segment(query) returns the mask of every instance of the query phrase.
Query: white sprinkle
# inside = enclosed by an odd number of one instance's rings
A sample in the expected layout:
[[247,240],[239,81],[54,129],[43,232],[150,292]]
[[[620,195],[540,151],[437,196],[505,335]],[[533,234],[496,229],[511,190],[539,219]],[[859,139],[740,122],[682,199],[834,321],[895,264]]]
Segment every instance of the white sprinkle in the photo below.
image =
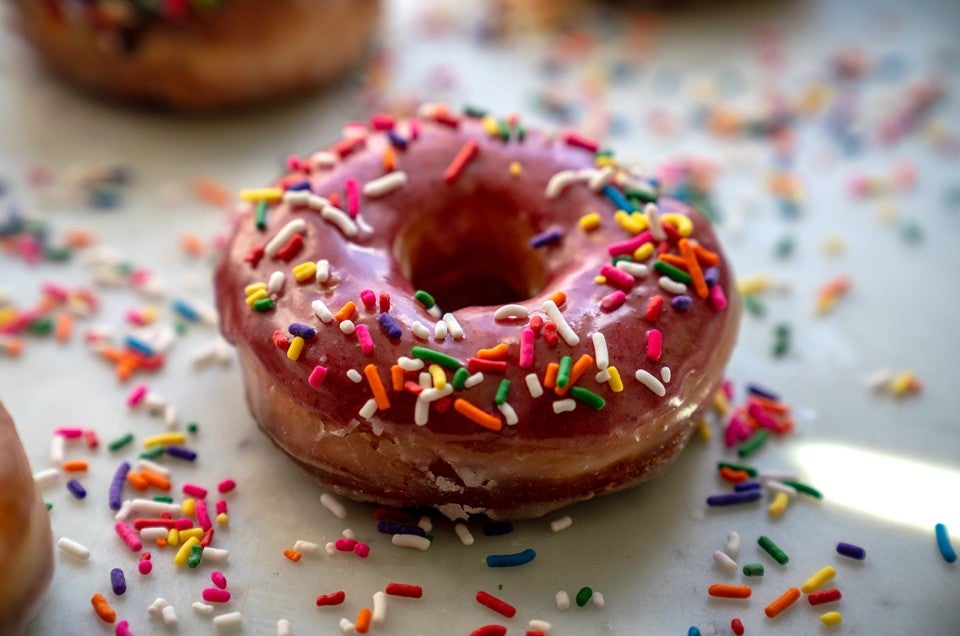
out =
[[350,528],[344,528],[341,533],[344,538],[356,540],[357,537],[355,532]]
[[288,190],[283,193],[282,198],[283,203],[292,206],[303,206],[308,204],[309,197],[311,193],[309,190]]
[[166,403],[164,398],[158,394],[153,392],[148,392],[142,403],[152,416],[153,415],[161,414]]
[[540,398],[543,394],[543,389],[539,379],[536,373],[530,373],[525,376],[525,381],[530,395],[534,398]]
[[427,403],[431,403],[449,395],[453,392],[453,387],[451,383],[446,383],[442,389],[433,387],[425,388],[418,396],[418,400],[421,400]]
[[176,407],[172,403],[165,406],[163,413],[163,421],[167,430],[174,430],[177,426],[178,421]]
[[407,176],[405,172],[401,171],[394,171],[366,183],[363,188],[363,194],[370,198],[376,198],[387,194],[399,188],[406,186],[407,182]]
[[736,572],[738,568],[737,563],[729,556],[722,551],[716,550],[713,555],[716,565],[731,575]]
[[455,532],[460,539],[463,545],[468,546],[472,545],[474,542],[474,538],[466,525],[461,522],[455,523]]
[[430,409],[429,411],[430,402],[423,400],[418,395],[418,399],[415,401],[414,416],[414,423],[418,426],[425,426],[429,420]]
[[741,542],[740,535],[735,531],[729,531],[727,537],[726,554],[732,558],[736,558],[739,554]]
[[139,535],[142,541],[150,542],[162,537],[166,538],[169,533],[168,529],[163,527],[146,527],[139,530]]
[[366,420],[368,420],[377,412],[378,408],[377,402],[375,398],[369,398],[364,404],[361,408],[358,413],[359,416]]
[[214,608],[212,605],[198,601],[191,603],[191,608],[197,613],[203,616],[209,616],[213,614]]
[[557,519],[551,522],[550,525],[551,531],[555,532],[559,532],[568,528],[572,525],[572,518],[568,515]]
[[318,284],[324,284],[330,279],[330,262],[326,259],[321,259],[316,262],[317,269],[315,279]]
[[295,551],[305,555],[319,555],[321,551],[321,547],[319,544],[302,540],[297,540],[294,545],[294,549]]
[[339,323],[339,327],[342,332],[347,335],[354,333],[356,327],[352,320],[346,319]]
[[550,319],[556,324],[558,333],[563,340],[571,347],[575,346],[579,343],[580,339],[567,322],[554,301],[549,299],[543,303],[543,309]]
[[216,564],[224,563],[229,559],[229,550],[224,549],[208,547],[203,549],[203,560],[212,563],[218,563]]
[[317,151],[310,156],[309,163],[321,168],[330,168],[334,166],[338,163],[338,159],[337,155],[329,151]]
[[320,503],[332,513],[337,519],[344,519],[347,515],[347,509],[334,497],[328,493],[323,493],[320,497]]
[[329,555],[335,555],[338,551],[334,542],[329,542],[324,545],[325,552]]
[[518,423],[518,417],[513,407],[507,402],[505,402],[497,406],[499,410],[504,416],[506,424],[511,426]]
[[510,320],[525,320],[529,314],[529,310],[522,305],[516,304],[508,304],[502,306],[495,311],[494,316],[495,320],[501,321]]
[[419,321],[414,321],[411,326],[414,336],[424,341],[429,340],[430,336],[430,332],[429,328]]
[[50,452],[49,457],[52,464],[58,465],[63,463],[65,458],[65,439],[62,435],[56,434],[51,437]]
[[618,269],[625,272],[636,278],[644,278],[649,272],[649,268],[644,264],[631,261],[621,260],[616,263],[617,270]]
[[284,272],[277,270],[272,273],[268,279],[267,290],[269,294],[277,294],[282,290],[285,282],[285,277]]
[[311,306],[316,316],[324,323],[331,323],[334,319],[334,314],[321,299],[316,299],[312,301]]
[[595,381],[598,383],[605,383],[609,381],[611,376],[608,368],[598,372],[595,376]]
[[234,630],[242,626],[243,620],[243,615],[239,612],[230,612],[214,617],[212,622],[218,630]]
[[342,633],[346,634],[355,633],[355,624],[346,618],[341,618],[339,623],[339,627]]
[[443,314],[442,320],[447,324],[449,334],[456,340],[464,339],[465,333],[462,327],[453,314],[449,312]]
[[471,388],[481,383],[484,379],[482,372],[477,372],[469,376],[468,376],[464,383],[464,388]]
[[434,328],[434,339],[439,342],[442,342],[446,338],[448,329],[446,322],[440,320],[435,323]]
[[555,601],[557,609],[563,611],[569,609],[570,605],[570,601],[569,596],[564,590],[559,590],[555,596]]
[[432,531],[433,527],[431,518],[427,515],[421,515],[417,525],[426,533],[428,534]]
[[[182,507],[178,504],[161,502],[148,499],[136,498],[129,502],[129,506],[126,512],[127,515],[141,515],[145,516],[158,517],[165,513],[177,516],[182,515]],[[121,520],[128,518],[125,516],[121,517],[119,510],[114,519]]]
[[392,537],[393,546],[417,549],[421,551],[426,551],[430,546],[430,540],[424,537],[418,535],[408,534],[394,534]]
[[782,492],[791,497],[797,495],[797,490],[793,487],[778,480],[760,478],[765,488],[777,493]]
[[418,376],[418,385],[425,389],[430,388],[433,386],[431,374],[426,371],[421,371]]
[[604,334],[598,331],[592,335],[592,339],[595,351],[595,359],[598,369],[605,370],[609,365],[609,356]]
[[292,625],[290,620],[282,618],[277,621],[276,636],[292,636]]
[[655,203],[651,202],[646,204],[643,211],[647,218],[648,222],[648,228],[656,242],[661,242],[666,240],[667,236],[665,231],[660,224],[659,217],[659,211],[658,207]]
[[89,559],[91,554],[87,548],[75,541],[66,537],[61,537],[57,542],[58,548],[77,559],[85,561]]
[[167,477],[171,475],[170,469],[165,466],[151,460],[144,458],[139,458],[135,465],[139,469],[146,469],[157,473]]
[[659,286],[665,290],[673,294],[684,294],[687,290],[687,286],[683,283],[674,280],[666,276],[661,276],[658,280]]
[[667,366],[662,367],[660,372],[661,378],[664,383],[670,383],[672,376],[672,370]]
[[347,213],[332,205],[326,205],[321,211],[321,217],[326,221],[334,225],[348,238],[353,238],[357,236],[359,232],[359,228]]
[[592,191],[597,192],[612,181],[615,173],[615,166],[611,165],[608,165],[598,170],[594,170],[588,180],[588,186]]
[[638,369],[635,374],[636,379],[646,386],[650,390],[655,394],[661,397],[665,396],[665,387],[658,379],[647,371],[642,369]]
[[383,590],[373,593],[373,608],[371,618],[371,622],[374,624],[381,625],[385,622],[387,606],[387,596]]
[[557,414],[573,411],[576,407],[576,401],[571,398],[566,399],[553,401],[553,411]]
[[601,592],[594,592],[591,598],[593,605],[598,608],[603,608],[605,604],[605,600]]
[[147,611],[148,615],[155,617],[160,617],[164,607],[168,606],[168,602],[162,597],[158,597],[148,606]]
[[324,207],[330,204],[329,200],[321,196],[311,193],[307,196],[307,204],[310,209],[317,211],[322,211]]
[[552,199],[558,196],[570,185],[580,180],[581,178],[578,172],[573,170],[564,170],[554,174],[549,180],[545,190],[545,195],[548,199]]
[[543,620],[537,619],[531,619],[528,624],[528,628],[533,631],[539,631],[544,633],[549,632],[553,625]]
[[397,360],[397,364],[405,371],[413,372],[423,369],[425,362],[420,359],[402,356]]
[[166,627],[174,627],[177,623],[177,618],[176,611],[173,605],[167,604],[161,611],[161,619]]
[[58,482],[60,473],[57,468],[47,468],[33,474],[33,478],[38,488],[42,490],[55,484]]
[[442,320],[442,313],[438,305],[435,304],[431,307],[427,309],[427,313],[436,320]]
[[284,247],[293,236],[297,234],[302,234],[306,232],[307,227],[306,220],[299,218],[287,222],[274,236],[266,245],[264,249],[265,255],[271,258],[275,258],[280,249]]

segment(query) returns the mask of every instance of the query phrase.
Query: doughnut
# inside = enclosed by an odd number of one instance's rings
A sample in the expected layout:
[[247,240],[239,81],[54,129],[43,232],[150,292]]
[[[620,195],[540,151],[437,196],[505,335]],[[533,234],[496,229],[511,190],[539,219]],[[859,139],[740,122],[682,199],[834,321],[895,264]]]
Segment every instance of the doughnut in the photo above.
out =
[[36,611],[52,576],[53,568],[52,539],[48,514],[32,475],[29,463],[12,420],[2,403],[0,403],[0,456],[5,460],[0,463],[0,574],[0,634],[20,634]]
[[122,0],[91,0],[85,3],[66,0],[13,0],[15,24],[51,69],[79,86],[126,101],[187,112],[214,112],[273,100],[328,83],[343,75],[366,48],[379,14],[379,0],[211,0],[206,2]]
[[658,185],[575,131],[552,135],[526,129],[516,116],[498,119],[472,107],[460,114],[440,105],[426,105],[410,120],[380,114],[345,127],[343,138],[322,151],[288,160],[289,172],[268,187],[247,189],[213,274],[222,334],[236,346],[249,408],[266,435],[306,471],[335,493],[388,505],[435,507],[453,519],[481,513],[497,518],[535,517],[567,504],[635,484],[660,474],[686,443],[722,377],[736,340],[740,307],[729,265],[707,220],[682,202],[659,196]]

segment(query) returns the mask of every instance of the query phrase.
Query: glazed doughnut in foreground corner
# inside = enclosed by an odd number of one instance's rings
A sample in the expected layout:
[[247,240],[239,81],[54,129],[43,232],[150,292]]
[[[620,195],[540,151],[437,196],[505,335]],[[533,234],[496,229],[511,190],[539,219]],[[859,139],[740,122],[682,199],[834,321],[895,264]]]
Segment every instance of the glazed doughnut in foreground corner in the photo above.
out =
[[253,209],[240,215],[214,275],[222,332],[237,347],[251,412],[275,443],[325,486],[353,498],[398,506],[434,506],[452,518],[483,512],[494,517],[535,517],[563,505],[644,481],[661,473],[687,441],[700,412],[719,383],[736,338],[740,310],[732,275],[710,226],[697,212],[676,201],[658,198],[656,184],[633,173],[593,141],[570,132],[554,137],[528,130],[515,118],[497,119],[472,110],[460,115],[436,105],[423,107],[418,118],[398,121],[385,114],[346,127],[343,140],[308,157],[290,159],[290,171],[271,187],[242,191]]
[[118,0],[91,0],[86,2],[15,0],[14,21],[48,66],[77,85],[123,100],[188,112],[213,112],[279,99],[332,81],[344,74],[366,48],[379,14],[379,0],[210,0],[205,2]]
[[0,634],[20,634],[39,606],[53,572],[52,537],[48,514],[32,475],[29,463],[11,418],[0,402],[0,468]]

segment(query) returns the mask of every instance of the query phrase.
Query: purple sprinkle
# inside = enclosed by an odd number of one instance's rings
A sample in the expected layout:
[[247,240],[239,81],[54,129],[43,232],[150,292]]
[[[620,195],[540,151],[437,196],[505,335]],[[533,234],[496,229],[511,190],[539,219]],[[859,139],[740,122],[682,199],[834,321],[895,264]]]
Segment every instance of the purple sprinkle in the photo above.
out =
[[310,190],[311,184],[307,178],[301,181],[286,185],[285,188],[288,191],[295,191]]
[[108,499],[110,508],[115,511],[120,509],[122,504],[122,490],[128,473],[131,467],[129,462],[124,461],[119,465],[111,482],[108,493]]
[[676,310],[682,312],[687,311],[692,305],[692,299],[690,296],[681,294],[674,297],[671,301],[671,306]]
[[79,481],[75,479],[71,479],[66,484],[67,488],[76,499],[83,499],[86,497],[87,493],[85,489]]
[[380,326],[386,333],[390,340],[399,340],[402,336],[402,329],[392,316],[386,313],[381,313],[379,317],[379,322]]
[[391,144],[395,147],[400,150],[406,150],[409,142],[407,140],[394,130],[388,130],[386,134]]
[[535,249],[559,242],[563,235],[563,231],[558,228],[553,228],[534,235],[529,242],[530,247]]
[[707,498],[707,505],[712,506],[726,506],[752,502],[760,499],[763,494],[761,490],[752,490],[714,495]]
[[761,484],[756,481],[744,481],[734,485],[734,490],[738,492],[742,492],[747,491],[756,490],[761,488]]
[[310,340],[316,336],[316,330],[310,326],[300,323],[291,323],[288,328],[289,333],[294,336],[298,336],[305,340]]
[[719,282],[720,274],[718,267],[708,267],[703,273],[704,279],[707,285],[711,287],[715,285]]
[[843,542],[839,542],[836,547],[837,552],[842,555],[857,560],[865,560],[865,549],[855,545]]
[[752,394],[775,401],[780,401],[780,396],[775,392],[759,385],[751,383],[747,385],[747,391]]
[[127,588],[124,574],[122,569],[118,568],[113,568],[110,572],[110,578],[111,584],[114,594],[119,596],[124,594]]
[[419,526],[411,524],[406,524],[389,521],[379,521],[377,525],[377,530],[382,533],[387,534],[408,534],[426,537],[426,532]]
[[193,461],[197,458],[197,453],[187,448],[173,445],[169,445],[165,447],[165,454],[188,461]]
[[492,522],[486,523],[483,527],[483,533],[487,536],[498,536],[507,534],[513,531],[514,527],[513,524],[507,521],[503,521],[499,522]]

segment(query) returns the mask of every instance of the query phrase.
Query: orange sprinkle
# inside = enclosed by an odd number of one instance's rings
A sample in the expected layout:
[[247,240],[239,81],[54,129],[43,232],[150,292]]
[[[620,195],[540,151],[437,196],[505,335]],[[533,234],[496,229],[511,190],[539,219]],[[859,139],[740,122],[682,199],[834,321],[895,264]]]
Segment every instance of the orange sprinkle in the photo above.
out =
[[504,343],[500,343],[494,347],[486,349],[482,349],[478,350],[477,355],[478,358],[489,360],[504,360],[508,354],[508,346]]
[[61,468],[64,472],[84,472],[88,470],[88,465],[87,461],[80,459],[66,460],[62,463]]
[[57,297],[52,295],[45,295],[40,298],[37,304],[37,310],[42,313],[46,313],[50,311],[61,304],[62,301]]
[[568,391],[593,363],[594,359],[588,354],[582,354],[580,357],[572,366],[568,382],[564,388],[555,388],[555,392],[560,396],[565,395]]
[[139,472],[139,476],[149,485],[164,491],[170,490],[171,486],[170,480],[164,475],[148,469],[141,469]]
[[298,552],[292,549],[285,549],[282,554],[291,561],[296,563],[301,560],[301,553]]
[[800,590],[795,587],[791,587],[781,596],[767,606],[764,611],[769,618],[774,618],[789,607],[800,598],[801,594]]
[[698,261],[693,247],[688,239],[682,238],[678,242],[682,257],[686,261],[695,291],[700,298],[707,298],[709,291],[702,270]]
[[686,259],[675,254],[665,253],[658,256],[658,258],[669,264],[684,270],[688,270],[688,264]]
[[750,586],[741,585],[719,584],[713,584],[708,589],[708,594],[711,596],[725,598],[749,598],[753,592]]
[[556,381],[559,369],[559,364],[551,362],[552,363],[548,363],[543,382],[543,387],[551,389],[556,387]]
[[148,482],[135,471],[128,471],[126,478],[127,482],[137,491],[145,491],[149,486]]
[[192,256],[198,257],[202,255],[204,251],[204,241],[200,236],[189,233],[181,234],[180,241],[180,248],[186,253]]
[[566,293],[562,291],[558,291],[551,294],[550,299],[554,301],[558,308],[562,307],[566,301]]
[[761,406],[765,410],[771,413],[781,415],[785,415],[790,413],[790,406],[782,402],[758,395],[751,395],[749,399],[750,402],[755,402]]
[[386,172],[392,172],[395,168],[395,152],[392,146],[388,145],[383,152],[383,167]]
[[71,334],[73,329],[74,321],[72,314],[66,311],[58,313],[54,332],[54,336],[57,342],[63,343],[69,340]]
[[82,248],[90,246],[95,242],[94,235],[90,232],[83,229],[73,228],[65,231],[63,235],[63,242],[66,246],[74,248]]
[[726,467],[722,467],[719,472],[721,477],[726,481],[732,483],[739,483],[748,480],[750,476],[746,471],[733,469]]
[[453,183],[460,175],[466,167],[469,162],[475,157],[479,149],[479,145],[476,139],[468,139],[448,166],[444,174],[444,179],[447,184]]
[[403,390],[404,382],[404,372],[403,368],[396,364],[391,366],[391,380],[393,391],[399,391]]
[[848,291],[851,284],[851,280],[849,276],[838,276],[829,280],[822,286],[818,289],[818,296],[838,296]]
[[99,593],[95,593],[91,599],[91,602],[95,611],[100,619],[107,623],[114,623],[116,619],[116,612],[112,609],[104,596]]
[[209,177],[199,177],[193,181],[192,186],[193,194],[202,201],[216,207],[227,207],[231,205],[233,198],[232,193]]
[[477,424],[492,431],[499,431],[502,427],[502,421],[497,417],[487,413],[469,402],[461,398],[457,398],[454,402],[454,409]]
[[354,315],[356,308],[354,301],[348,301],[335,313],[334,317],[339,323],[350,318]]
[[366,608],[362,608],[359,612],[355,624],[355,630],[359,633],[367,633],[371,624],[372,613],[370,609]]
[[165,537],[158,537],[155,542],[158,548],[163,548],[167,547],[168,543],[167,538]]
[[375,365],[371,363],[364,368],[364,373],[367,379],[375,400],[380,410],[384,410],[390,408],[390,403],[383,384],[377,369]]
[[699,263],[706,266],[714,266],[720,264],[720,258],[717,253],[707,250],[698,244],[693,244],[693,250]]
[[23,348],[23,341],[20,339],[11,339],[6,342],[6,353],[11,357],[18,357],[22,354]]

